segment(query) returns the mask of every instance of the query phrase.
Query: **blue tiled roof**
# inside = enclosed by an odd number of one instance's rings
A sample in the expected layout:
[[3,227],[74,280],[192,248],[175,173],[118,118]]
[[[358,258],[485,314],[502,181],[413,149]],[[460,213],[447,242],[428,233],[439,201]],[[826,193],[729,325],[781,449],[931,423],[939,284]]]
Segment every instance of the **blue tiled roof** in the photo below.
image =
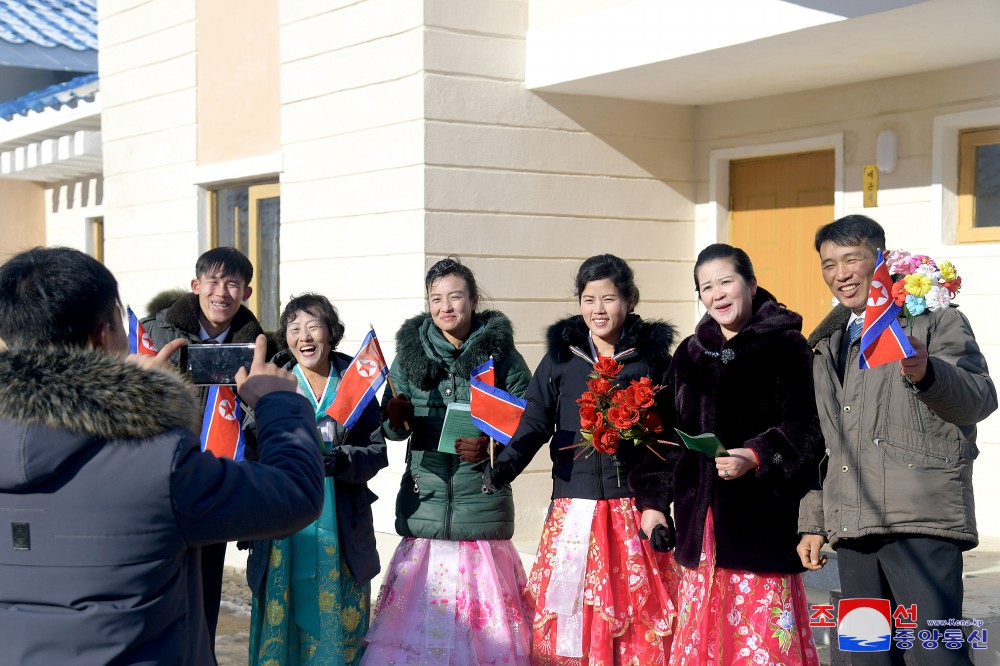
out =
[[68,105],[74,105],[79,100],[91,100],[98,89],[98,75],[94,73],[80,76],[68,81],[29,93],[13,100],[0,104],[0,120],[9,120],[16,115],[23,115],[30,111],[40,111],[46,108],[58,108]]
[[97,20],[95,0],[0,0],[0,39],[13,44],[33,43],[45,47],[63,46],[77,51],[97,49]]
[[96,71],[97,37],[97,13],[96,0],[0,0],[0,65],[74,71]]

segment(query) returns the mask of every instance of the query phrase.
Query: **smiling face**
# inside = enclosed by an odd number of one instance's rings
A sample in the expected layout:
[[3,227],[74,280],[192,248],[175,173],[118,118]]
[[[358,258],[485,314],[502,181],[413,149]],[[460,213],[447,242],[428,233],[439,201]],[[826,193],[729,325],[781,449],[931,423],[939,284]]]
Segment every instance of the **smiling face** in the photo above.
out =
[[758,285],[755,278],[748,283],[736,270],[734,262],[728,259],[715,259],[702,264],[697,271],[697,279],[701,301],[712,318],[720,325],[724,338],[729,339],[735,335],[746,325],[752,314],[752,299]]
[[580,294],[580,306],[583,319],[595,340],[600,340],[613,348],[619,338],[627,316],[632,309],[633,303],[629,300],[625,299],[609,278],[588,282]]
[[317,374],[325,375],[329,374],[330,364],[329,356],[333,349],[331,334],[328,327],[323,321],[320,315],[309,310],[297,311],[294,317],[288,323],[285,336],[287,345],[299,365]]
[[477,299],[471,298],[468,286],[464,278],[454,274],[449,274],[433,282],[427,294],[430,314],[434,323],[441,331],[447,340],[457,347],[467,338],[472,326],[475,309],[478,303]]
[[251,290],[242,278],[231,274],[223,274],[222,270],[213,270],[200,276],[191,282],[192,292],[198,296],[200,309],[199,320],[209,334],[214,337],[228,328],[239,309],[241,302],[249,298],[251,294]]
[[844,306],[858,314],[863,314],[866,307],[877,258],[877,254],[865,246],[842,246],[827,240],[820,247],[821,268],[824,280],[837,300]]

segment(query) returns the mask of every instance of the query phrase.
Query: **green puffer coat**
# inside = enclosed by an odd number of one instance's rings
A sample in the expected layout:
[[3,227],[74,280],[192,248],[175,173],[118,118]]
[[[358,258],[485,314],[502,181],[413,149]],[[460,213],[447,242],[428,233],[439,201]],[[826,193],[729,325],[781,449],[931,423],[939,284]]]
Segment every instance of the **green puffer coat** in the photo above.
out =
[[[396,529],[400,536],[458,541],[511,539],[514,528],[514,508],[510,486],[506,486],[489,495],[483,491],[483,462],[475,464],[464,462],[456,455],[436,451],[447,404],[454,402],[468,403],[470,399],[470,376],[472,369],[493,357],[495,366],[495,386],[518,396],[524,396],[530,381],[530,370],[514,346],[512,326],[507,317],[498,311],[476,312],[472,332],[458,349],[448,342],[426,312],[405,321],[396,336],[397,350],[390,372],[396,389],[412,401],[415,412],[410,431],[394,430],[387,420],[382,426],[388,439],[399,441],[410,437],[407,462],[396,504]],[[392,392],[386,391],[383,397],[383,407],[388,403]]]

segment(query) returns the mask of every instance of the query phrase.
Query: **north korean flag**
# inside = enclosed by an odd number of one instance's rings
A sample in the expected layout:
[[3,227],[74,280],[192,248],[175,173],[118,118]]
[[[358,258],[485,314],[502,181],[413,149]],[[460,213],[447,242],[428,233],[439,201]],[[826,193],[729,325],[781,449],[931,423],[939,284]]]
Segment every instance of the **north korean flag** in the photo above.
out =
[[477,379],[491,386],[495,386],[494,358],[491,355],[487,361],[473,369],[471,375],[471,379]]
[[897,319],[902,307],[896,304],[891,294],[892,280],[881,251],[879,251],[865,313],[860,345],[861,352],[859,362],[860,369],[868,369],[915,355],[916,353]]
[[503,444],[508,444],[517,428],[527,403],[528,402],[494,386],[494,366],[492,356],[487,362],[475,368],[470,378],[471,390],[471,416],[473,424],[484,433]]
[[201,451],[209,451],[217,457],[224,457],[239,461],[244,458],[245,440],[240,424],[242,419],[242,411],[240,402],[231,387],[226,386],[212,386],[209,390],[203,421],[201,436]]
[[157,350],[150,337],[142,325],[133,311],[128,306],[127,311],[129,319],[129,330],[128,337],[130,354],[141,354],[154,356],[157,354]]
[[374,329],[371,329],[363,341],[360,349],[341,378],[333,404],[325,412],[346,428],[352,427],[360,417],[365,407],[386,380],[389,370],[378,344]]

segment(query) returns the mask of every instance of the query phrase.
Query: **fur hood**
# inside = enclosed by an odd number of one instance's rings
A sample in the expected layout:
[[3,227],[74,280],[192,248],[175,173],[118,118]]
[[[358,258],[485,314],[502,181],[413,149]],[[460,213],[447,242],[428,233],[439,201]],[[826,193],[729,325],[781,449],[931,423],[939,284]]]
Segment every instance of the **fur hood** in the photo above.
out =
[[[192,293],[187,293],[177,299],[170,307],[163,311],[162,318],[164,322],[180,330],[197,337],[200,329],[199,315],[200,309],[197,295]],[[259,323],[250,310],[241,304],[231,323],[230,330],[230,341],[234,343],[241,343],[254,342],[259,334],[264,333]]]
[[[129,442],[151,438],[179,426],[197,433],[200,429],[200,412],[193,392],[175,373],[141,368],[105,351],[58,348],[38,348],[26,350],[0,352],[0,419],[6,427],[45,428],[55,431],[50,441],[28,438],[21,441],[35,442],[35,447],[7,446],[0,448],[0,487],[9,487],[40,480],[52,472],[75,450],[88,445],[95,439]],[[62,448],[58,451],[48,450],[50,444]]]
[[[672,324],[659,320],[642,320],[638,315],[629,314],[626,319],[621,336],[616,346],[616,352],[636,348],[638,357],[645,359],[654,367],[668,367],[670,358],[670,350],[674,343],[676,331]],[[581,314],[560,320],[547,329],[547,354],[557,363],[566,363],[573,355],[570,347],[577,347],[589,355],[589,331]]]
[[[431,317],[429,313],[421,313],[405,321],[396,334],[396,360],[405,376],[412,384],[425,391],[431,390],[443,380],[449,371],[438,359],[429,356],[421,330]],[[513,329],[510,320],[501,312],[494,310],[484,310],[474,315],[483,328],[462,349],[461,355],[456,359],[454,373],[467,378],[474,368],[493,356],[496,367],[503,367],[514,347]]]
[[[736,350],[742,347],[754,348],[762,345],[762,340],[767,340],[771,336],[789,332],[801,332],[802,319],[799,314],[773,302],[765,302],[756,310],[740,333],[729,341],[728,346]],[[696,327],[695,333],[691,340],[690,355],[697,356],[706,352],[717,353],[727,342],[723,336],[720,326],[707,312]]]
[[835,331],[845,329],[851,314],[850,310],[842,305],[838,304],[834,308],[817,326],[813,332],[809,335],[808,342],[810,348],[815,348],[821,341],[830,337]]

